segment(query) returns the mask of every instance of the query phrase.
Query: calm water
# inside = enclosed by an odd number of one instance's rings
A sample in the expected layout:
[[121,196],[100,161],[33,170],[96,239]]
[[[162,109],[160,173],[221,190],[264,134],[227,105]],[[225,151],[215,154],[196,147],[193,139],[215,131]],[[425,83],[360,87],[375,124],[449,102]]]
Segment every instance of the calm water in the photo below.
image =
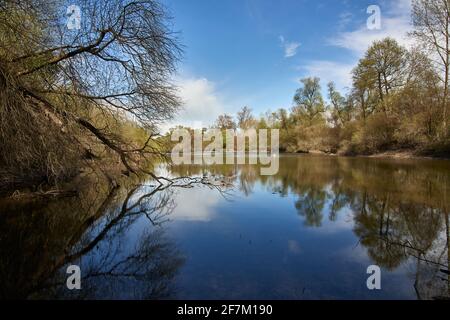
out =
[[[258,166],[184,166],[171,169],[173,175],[197,175],[212,174],[233,183],[233,188],[220,192],[204,187],[155,189],[151,182],[123,182],[119,188],[111,189],[91,177],[79,181],[80,196],[42,202],[36,201],[18,204],[12,201],[0,201],[0,290],[2,298],[85,298],[268,299],[426,299],[450,295],[449,277],[441,270],[448,270],[449,256],[450,161],[426,160],[386,160],[341,158],[310,156],[283,156],[280,160],[280,171],[275,177],[260,176]],[[71,264],[80,265],[82,274],[82,291],[66,290],[66,267]],[[381,291],[369,291],[366,285],[368,265],[379,265],[382,271]]]

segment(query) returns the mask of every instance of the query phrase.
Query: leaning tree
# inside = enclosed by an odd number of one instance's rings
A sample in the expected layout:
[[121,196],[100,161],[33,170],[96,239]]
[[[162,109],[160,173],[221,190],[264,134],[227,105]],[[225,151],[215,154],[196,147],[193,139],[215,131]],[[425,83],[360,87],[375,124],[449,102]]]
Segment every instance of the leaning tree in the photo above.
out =
[[[0,0],[0,172],[3,177],[35,176],[57,177],[65,173],[69,162],[77,158],[81,151],[92,152],[94,143],[117,155],[128,171],[135,172],[140,171],[136,156],[155,152],[152,142],[158,124],[172,117],[179,105],[175,87],[170,82],[181,52],[176,35],[171,29],[170,19],[164,7],[157,0],[78,0],[76,8],[64,0]],[[111,124],[121,120],[131,121],[148,132],[148,138],[143,146],[131,146],[122,139]]]

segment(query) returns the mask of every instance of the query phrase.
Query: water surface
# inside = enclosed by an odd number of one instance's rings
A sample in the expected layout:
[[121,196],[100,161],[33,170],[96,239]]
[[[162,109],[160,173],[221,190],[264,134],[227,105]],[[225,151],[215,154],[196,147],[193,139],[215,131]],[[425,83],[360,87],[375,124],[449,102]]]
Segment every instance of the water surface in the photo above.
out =
[[[9,201],[0,204],[0,275],[2,297],[35,298],[202,299],[431,299],[450,295],[449,277],[442,270],[449,270],[449,207],[450,162],[435,160],[392,160],[311,156],[281,156],[279,173],[274,176],[261,176],[259,168],[253,165],[219,166],[180,166],[170,169],[173,176],[194,176],[213,175],[233,184],[233,189],[223,188],[223,192],[203,186],[188,188],[155,188],[155,182],[129,182],[112,189],[101,183],[84,184],[79,197],[21,204]],[[68,291],[65,285],[66,267],[71,264],[80,265],[82,272],[82,291]],[[368,290],[366,269],[371,265],[380,265],[382,275],[381,290]]]

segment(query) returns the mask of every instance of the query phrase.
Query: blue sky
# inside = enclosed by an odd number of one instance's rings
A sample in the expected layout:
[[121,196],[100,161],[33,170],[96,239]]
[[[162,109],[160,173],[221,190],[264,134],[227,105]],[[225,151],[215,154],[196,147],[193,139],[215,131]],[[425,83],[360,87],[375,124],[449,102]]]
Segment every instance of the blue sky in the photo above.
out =
[[[332,79],[343,92],[350,84],[350,71],[372,41],[390,35],[406,46],[410,43],[405,34],[409,30],[410,0],[214,0],[162,0],[173,17],[173,30],[178,31],[181,42],[184,46],[184,57],[180,65],[176,82],[180,87],[180,95],[184,102],[184,109],[173,122],[198,127],[208,125],[220,114],[225,112],[233,114],[244,105],[250,106],[256,115],[270,109],[275,110],[281,107],[288,108],[292,107],[292,98],[302,77],[317,76],[321,78],[323,89]],[[371,5],[378,5],[381,10],[381,30],[368,30],[366,22],[370,15],[366,9]]]

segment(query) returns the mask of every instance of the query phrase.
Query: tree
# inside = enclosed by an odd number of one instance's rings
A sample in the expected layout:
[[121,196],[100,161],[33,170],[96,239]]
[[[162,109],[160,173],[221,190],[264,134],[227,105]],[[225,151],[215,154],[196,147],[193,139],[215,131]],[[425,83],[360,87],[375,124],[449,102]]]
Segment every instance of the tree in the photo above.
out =
[[366,60],[360,60],[357,66],[353,69],[352,73],[353,81],[353,86],[351,95],[356,104],[360,111],[360,117],[363,121],[365,123],[368,116],[374,112],[378,98],[376,96],[375,81],[375,77],[372,69],[370,69]]
[[291,126],[290,116],[287,110],[283,108],[280,108],[279,110],[273,113],[273,117],[278,124],[278,125],[280,129],[288,131]]
[[331,117],[335,127],[345,124],[351,120],[351,105],[345,97],[344,97],[337,91],[333,82],[329,82],[327,86],[328,86],[328,97],[330,101],[331,105]]
[[442,111],[440,102],[441,88],[439,77],[429,57],[418,49],[414,49],[409,52],[408,57],[407,77],[405,85],[399,93],[395,97],[392,102],[395,107],[391,116],[395,117],[399,125],[397,132],[398,140],[407,145],[412,146],[416,146],[424,137],[428,141],[433,143],[437,139],[442,128]]
[[262,115],[259,120],[258,122],[257,120],[257,129],[269,129],[269,126],[266,120]]
[[448,116],[450,64],[450,4],[448,0],[413,0],[412,11],[413,22],[415,30],[411,35],[421,42],[435,58],[435,61],[442,74],[440,78],[443,85],[443,92],[441,96],[441,104],[443,116],[443,124],[444,134],[448,134]]
[[224,115],[219,115],[215,123],[215,127],[221,129],[221,130],[232,129],[236,129],[236,124],[233,119],[233,117],[227,114],[222,114]]
[[402,47],[392,38],[387,38],[380,41],[376,41],[370,46],[363,59],[360,60],[358,66],[354,72],[354,79],[365,81],[365,85],[370,86],[372,90],[376,89],[378,93],[379,103],[382,110],[385,114],[388,112],[387,108],[386,99],[392,91],[400,87],[404,84],[404,72],[406,64],[406,60],[407,51]]
[[[174,86],[169,82],[181,51],[167,21],[168,17],[163,6],[155,0],[82,0],[77,3],[84,12],[80,30],[69,30],[61,13],[67,10],[66,1],[58,0],[49,1],[37,0],[5,0],[0,3],[0,96],[0,137],[2,144],[0,155],[0,165],[10,171],[18,171],[22,175],[59,176],[59,168],[67,165],[67,153],[76,157],[81,150],[91,153],[101,145],[111,153],[117,155],[128,171],[136,173],[142,169],[137,158],[154,152],[150,145],[160,122],[171,118],[179,105]],[[148,137],[140,146],[133,146],[118,134],[116,124],[131,120],[146,130]]]
[[245,106],[237,113],[237,117],[238,127],[245,130],[249,129],[255,126],[257,123],[252,114],[252,110],[249,107]]
[[401,87],[404,83],[404,73],[406,62],[406,57],[407,51],[397,43],[397,41],[391,38],[387,38],[380,41],[375,41],[368,50],[365,58],[369,61],[370,65],[374,70],[377,77],[376,81],[378,86],[381,100],[383,100],[383,92],[387,97],[392,90]]
[[325,112],[325,107],[321,92],[320,79],[316,77],[314,78],[305,78],[301,80],[303,87],[299,88],[296,93],[294,97],[295,106],[293,110],[295,116],[302,122],[304,118],[310,126],[314,124],[314,122],[321,119],[321,115]]

